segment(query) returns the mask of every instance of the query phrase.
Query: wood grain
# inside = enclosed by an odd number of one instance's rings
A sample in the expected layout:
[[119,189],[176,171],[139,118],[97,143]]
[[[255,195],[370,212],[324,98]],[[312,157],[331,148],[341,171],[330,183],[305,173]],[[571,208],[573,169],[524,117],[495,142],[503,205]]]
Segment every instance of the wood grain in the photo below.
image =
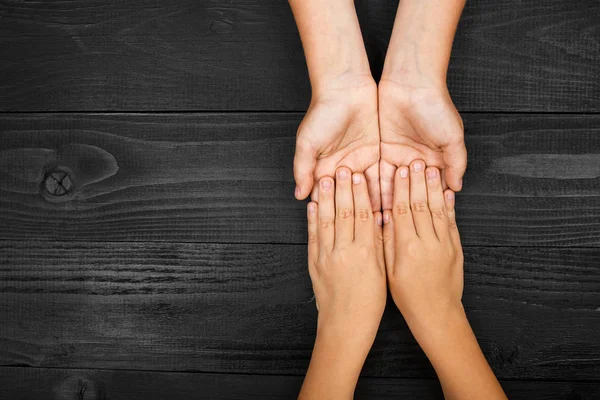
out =
[[[0,238],[9,239],[132,241],[236,242],[255,243],[306,243],[305,204],[293,200],[292,164],[295,132],[301,117],[295,113],[228,114],[17,114],[0,116]],[[465,114],[465,121],[469,163],[463,191],[458,198],[459,225],[464,245],[553,246],[577,246],[598,247],[600,239],[600,115],[509,115]],[[42,187],[44,179],[55,167],[70,171],[75,187],[69,196],[49,199]]]
[[[304,378],[297,376],[237,375],[229,374],[189,373],[169,373],[148,371],[53,369],[2,367],[0,371],[0,397],[15,400],[47,400],[51,395],[53,400],[70,400],[78,397],[83,390],[85,400],[101,400],[105,398],[112,400],[156,400],[170,398],[181,400],[192,399],[228,400],[239,399],[274,399],[288,400],[296,397]],[[502,385],[511,400],[549,400],[566,399],[593,400],[600,396],[599,382],[503,381]],[[437,380],[419,379],[391,379],[361,378],[356,389],[356,399],[387,399],[395,398],[418,399],[444,399]]]
[[[600,83],[597,78],[600,73],[600,31],[599,27],[600,3],[595,0],[568,2],[561,0],[510,0],[502,1],[468,0],[459,24],[450,62],[448,76],[449,89],[455,103],[460,111],[474,111],[597,112],[600,106]],[[379,72],[382,68],[392,29],[398,1],[374,0],[369,2],[367,22],[369,29],[367,46],[370,50],[372,70]]]
[[[306,266],[306,247],[294,245],[246,245],[218,244],[42,242],[0,241],[0,365],[71,368],[92,368],[302,375],[308,365],[315,333],[316,311]],[[466,248],[464,304],[483,350],[499,377],[527,379],[594,380],[600,375],[600,344],[597,333],[600,328],[600,254],[597,249],[527,248],[483,248]],[[435,377],[434,373],[390,299],[378,337],[363,371],[366,377]]]
[[[0,0],[0,89],[0,111],[112,111],[205,110],[304,110],[309,103],[310,89],[301,45],[291,11],[286,1],[270,0],[259,1],[179,0],[162,3],[148,0],[90,0],[51,2],[17,2]],[[459,27],[449,71],[450,90],[460,111],[480,111],[600,112],[600,55],[598,21],[600,6],[596,0],[569,2],[561,0],[510,0],[499,2],[475,0],[468,2]],[[398,1],[374,0],[359,3],[358,10],[374,75],[379,76]]]

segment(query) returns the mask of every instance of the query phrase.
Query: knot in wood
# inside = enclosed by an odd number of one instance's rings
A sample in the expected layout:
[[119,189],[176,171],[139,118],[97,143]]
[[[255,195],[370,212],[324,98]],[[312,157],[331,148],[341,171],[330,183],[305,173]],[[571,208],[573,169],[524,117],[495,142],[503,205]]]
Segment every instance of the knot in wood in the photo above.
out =
[[73,181],[68,172],[61,170],[55,170],[48,173],[45,178],[44,183],[44,189],[49,195],[54,196],[63,196],[70,193],[74,186]]

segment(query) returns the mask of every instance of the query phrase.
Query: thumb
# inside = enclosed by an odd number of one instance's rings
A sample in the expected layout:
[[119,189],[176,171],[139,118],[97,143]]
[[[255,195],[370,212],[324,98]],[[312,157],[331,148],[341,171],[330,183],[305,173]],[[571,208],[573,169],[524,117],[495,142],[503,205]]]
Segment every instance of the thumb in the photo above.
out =
[[445,168],[445,180],[449,188],[455,191],[460,191],[462,187],[462,179],[466,169],[467,161],[467,153],[464,140],[459,140],[450,144],[444,148],[443,157]]
[[295,196],[298,200],[303,200],[310,194],[313,186],[313,175],[316,164],[316,158],[317,154],[311,144],[301,140],[297,140],[294,161],[294,178],[296,183]]

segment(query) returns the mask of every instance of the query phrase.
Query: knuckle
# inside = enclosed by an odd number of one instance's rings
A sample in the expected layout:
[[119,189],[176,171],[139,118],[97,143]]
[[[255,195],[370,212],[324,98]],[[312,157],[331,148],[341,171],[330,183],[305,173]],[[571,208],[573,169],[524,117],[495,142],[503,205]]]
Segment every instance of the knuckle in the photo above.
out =
[[392,241],[392,235],[388,233],[384,233],[381,235],[377,235],[378,238],[381,238],[382,243],[384,244],[388,243]]
[[416,200],[411,203],[411,208],[413,212],[423,212],[427,209],[427,205],[426,201],[421,199],[422,200]]
[[357,219],[359,219],[361,221],[368,221],[370,217],[371,213],[370,210],[364,209],[357,209],[355,212]]
[[353,215],[353,210],[350,208],[339,208],[337,214],[338,218],[343,219],[347,219],[352,217]]
[[324,229],[331,227],[334,223],[334,221],[332,218],[326,217],[321,217],[319,221],[320,227]]
[[451,218],[448,222],[449,228],[452,230],[456,230],[458,229],[457,226],[455,219]]
[[410,209],[409,205],[405,202],[400,202],[394,206],[395,214],[401,216],[406,214],[409,213]]
[[312,243],[316,243],[318,239],[317,238],[317,234],[313,232],[309,232],[308,237],[308,242],[312,244]]
[[442,208],[433,208],[435,209],[431,209],[431,213],[434,219],[443,220],[446,218],[446,214],[444,209]]

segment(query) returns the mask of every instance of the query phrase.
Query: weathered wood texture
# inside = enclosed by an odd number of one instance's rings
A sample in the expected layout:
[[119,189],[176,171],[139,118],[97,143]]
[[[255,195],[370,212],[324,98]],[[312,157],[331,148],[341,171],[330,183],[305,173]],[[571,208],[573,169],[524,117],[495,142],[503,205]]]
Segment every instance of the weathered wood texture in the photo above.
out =
[[[306,267],[306,247],[296,245],[272,245],[49,242],[0,241],[0,366],[15,366],[164,370],[302,375],[308,365],[316,326],[316,311]],[[483,350],[499,377],[525,379],[594,380],[600,376],[600,311],[600,252],[596,249],[526,248],[484,248],[466,248],[464,304]],[[390,299],[378,337],[363,371],[366,377],[435,377],[434,372]]]
[[[84,400],[152,400],[175,399],[181,400],[192,399],[228,400],[249,399],[274,399],[288,400],[296,398],[303,377],[290,376],[240,375],[196,373],[169,373],[148,371],[52,369],[0,367],[0,398],[15,400],[66,400],[79,399],[82,392]],[[579,382],[575,383],[538,381],[505,381],[501,384],[511,400],[557,400],[564,399],[593,400],[600,397],[600,388],[597,382]],[[396,399],[444,399],[438,381],[415,379],[392,379],[360,378],[356,392],[356,399],[379,399],[383,400]]]
[[[294,200],[292,168],[295,132],[301,116],[296,114],[179,114],[159,115],[17,114],[0,116],[0,239],[116,240],[281,243],[305,243],[305,204]],[[464,190],[458,197],[459,223],[464,245],[554,246],[600,246],[600,115],[503,115],[465,114],[465,120],[469,163]],[[46,188],[61,189],[52,178],[44,184],[45,177],[56,168],[70,172],[73,188],[65,196],[51,196]]]
[[[256,1],[178,0],[169,2],[97,0],[49,2],[17,2],[0,0],[0,111],[144,111],[173,110],[304,110],[309,102],[310,90],[301,44],[287,1],[271,0]],[[600,112],[600,51],[597,24],[600,6],[596,0],[565,1],[561,0],[517,0],[495,1],[473,0],[468,2],[459,27],[449,71],[450,89],[460,111],[529,111]],[[361,1],[358,8],[375,76],[380,74],[397,2],[385,0]]]

